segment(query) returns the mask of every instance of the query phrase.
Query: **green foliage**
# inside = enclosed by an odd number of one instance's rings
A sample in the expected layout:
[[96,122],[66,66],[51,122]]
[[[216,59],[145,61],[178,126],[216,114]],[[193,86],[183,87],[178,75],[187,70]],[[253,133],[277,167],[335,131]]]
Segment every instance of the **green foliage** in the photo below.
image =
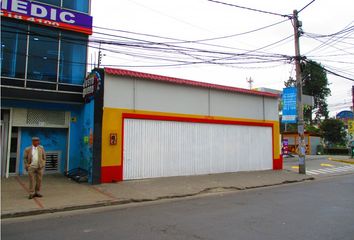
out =
[[297,124],[289,124],[289,123],[285,125],[284,123],[281,123],[280,130],[281,133],[288,132],[297,132]]
[[330,118],[331,119],[326,119],[321,123],[320,128],[322,135],[324,139],[329,145],[333,146],[337,145],[340,146],[344,146],[346,142],[346,133],[344,125],[344,122],[338,119]]
[[316,134],[321,135],[321,131],[317,126],[313,125],[306,125],[305,130],[307,132],[312,134]]
[[288,80],[284,82],[285,87],[296,87],[296,80],[294,79],[290,76]]
[[342,148],[335,147],[337,148],[325,148],[323,149],[324,154],[329,155],[343,155],[347,156],[349,153],[349,149],[345,147],[340,147]]
[[[323,68],[319,63],[312,61],[302,62],[301,67],[303,82],[303,94],[313,96],[314,98],[314,106],[304,106],[304,121],[311,125],[315,123],[319,123],[322,118],[327,119],[329,114],[326,98],[330,95],[331,91],[328,87],[328,81],[326,72]],[[290,78],[283,84],[287,87],[296,87],[296,81],[292,77],[288,77]],[[315,114],[315,118],[313,120],[313,114]]]
[[[328,87],[328,81],[326,72],[320,64],[316,62],[312,61],[308,61],[301,64],[302,76],[304,78],[303,87],[303,94],[313,96],[314,98],[314,107],[308,106],[304,109],[304,115],[305,121],[311,124],[315,122],[318,123],[320,122],[321,118],[327,119],[329,114],[328,107],[326,100],[326,98],[330,95],[331,91]],[[315,118],[313,120],[313,114],[315,114]]]

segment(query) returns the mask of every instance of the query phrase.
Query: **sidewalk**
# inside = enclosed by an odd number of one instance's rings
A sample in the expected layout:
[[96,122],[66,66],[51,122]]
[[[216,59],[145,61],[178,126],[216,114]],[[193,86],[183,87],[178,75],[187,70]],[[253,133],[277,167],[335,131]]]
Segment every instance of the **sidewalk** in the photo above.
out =
[[134,202],[153,201],[163,199],[184,197],[220,191],[242,190],[260,187],[270,186],[303,181],[314,179],[308,176],[304,176],[284,170],[280,171],[266,170],[268,171],[228,173],[208,175],[176,177],[139,180],[99,185],[79,184],[61,175],[48,175],[44,176],[44,183],[42,191],[43,198],[28,199],[27,177],[12,177],[2,180],[1,201],[1,218],[7,218],[21,216],[33,215],[53,212],[66,211],[112,205],[125,204]]

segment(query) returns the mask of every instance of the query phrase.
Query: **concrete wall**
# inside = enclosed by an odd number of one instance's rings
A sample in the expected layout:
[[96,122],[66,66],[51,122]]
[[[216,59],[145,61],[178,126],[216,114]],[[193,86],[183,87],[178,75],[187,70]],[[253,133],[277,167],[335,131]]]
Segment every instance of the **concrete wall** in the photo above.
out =
[[278,121],[278,100],[274,98],[224,91],[199,87],[195,87],[155,81],[138,79],[129,77],[115,76],[106,74],[104,86],[104,107],[130,109],[163,112],[170,112],[182,114],[195,114],[209,116],[224,116],[240,118],[271,120]]
[[311,136],[310,138],[311,150],[310,154],[315,155],[317,154],[317,146],[320,145],[321,145],[321,138],[317,136]]

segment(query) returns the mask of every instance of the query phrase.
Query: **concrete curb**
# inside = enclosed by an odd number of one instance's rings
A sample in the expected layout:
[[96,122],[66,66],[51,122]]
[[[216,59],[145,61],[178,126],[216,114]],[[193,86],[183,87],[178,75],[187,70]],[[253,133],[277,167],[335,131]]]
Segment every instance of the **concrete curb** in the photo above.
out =
[[272,184],[259,185],[246,187],[238,187],[232,186],[220,187],[206,188],[201,191],[193,193],[164,196],[154,198],[136,199],[115,200],[111,200],[90,204],[71,206],[56,208],[41,209],[28,211],[1,214],[1,218],[5,219],[37,215],[49,213],[63,212],[70,211],[87,209],[103,207],[109,206],[122,205],[131,203],[150,202],[169,199],[174,199],[190,197],[210,193],[217,191],[220,193],[227,191],[240,191],[268,187],[282,185],[296,183],[314,180],[316,179],[312,177],[309,177],[298,180],[285,180],[285,181]]

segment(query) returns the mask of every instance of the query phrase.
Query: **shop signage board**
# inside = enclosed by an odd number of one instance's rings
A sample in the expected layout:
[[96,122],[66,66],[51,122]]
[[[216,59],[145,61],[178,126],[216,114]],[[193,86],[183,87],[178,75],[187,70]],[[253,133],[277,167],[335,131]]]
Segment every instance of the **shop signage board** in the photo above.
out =
[[354,135],[354,120],[348,120],[348,130],[349,134]]
[[92,71],[86,78],[84,81],[83,86],[83,97],[85,101],[85,102],[89,102],[93,99],[95,94],[100,90],[101,84],[101,78],[99,72],[95,71]]
[[283,139],[282,143],[283,147],[283,155],[288,155],[289,154],[288,139]]
[[15,19],[58,28],[79,32],[87,34],[92,34],[92,17],[86,14],[57,7],[43,4],[26,0],[1,0],[1,17],[6,17]]
[[283,94],[282,98],[283,102],[282,117],[282,122],[285,123],[296,123],[297,121],[297,89],[294,87],[288,87],[283,89]]

